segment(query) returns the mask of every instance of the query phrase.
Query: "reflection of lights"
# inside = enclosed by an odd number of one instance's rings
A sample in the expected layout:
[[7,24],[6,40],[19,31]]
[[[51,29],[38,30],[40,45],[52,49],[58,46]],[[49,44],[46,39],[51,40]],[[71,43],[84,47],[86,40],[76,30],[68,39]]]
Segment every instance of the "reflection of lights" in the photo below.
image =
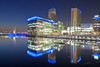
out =
[[56,49],[52,48],[46,51],[47,55],[49,53],[51,53]]
[[29,50],[27,50],[27,54],[31,55],[33,57],[38,57],[43,55],[43,52],[42,51],[38,53],[33,52]]
[[98,60],[100,58],[98,56],[94,56],[94,59]]
[[51,63],[56,63],[56,60],[49,60],[48,58],[48,62]]
[[60,51],[60,48],[58,48],[58,51]]
[[[78,64],[81,60],[81,56],[77,61]],[[71,59],[70,63],[73,63],[73,57],[72,60]]]
[[81,56],[77,61],[78,64],[81,60]]
[[91,48],[94,49],[94,46]]
[[83,45],[82,47],[84,48],[86,46]]
[[13,34],[15,33],[8,33],[8,38],[15,38],[13,39],[18,38],[29,38],[25,36],[27,35],[26,34],[18,33]]
[[14,40],[17,38],[13,37]]
[[100,54],[93,54],[94,58],[94,59],[98,60],[100,58]]
[[72,60],[71,59],[70,63],[73,63],[73,57]]
[[100,54],[93,54],[93,56],[97,56],[100,57]]

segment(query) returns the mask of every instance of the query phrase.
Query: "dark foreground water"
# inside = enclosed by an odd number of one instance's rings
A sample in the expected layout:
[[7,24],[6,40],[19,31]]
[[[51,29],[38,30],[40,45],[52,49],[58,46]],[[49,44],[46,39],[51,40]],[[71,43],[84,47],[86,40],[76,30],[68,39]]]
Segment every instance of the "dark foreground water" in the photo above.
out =
[[56,67],[61,66],[59,67],[76,66],[83,66],[87,65],[96,66],[100,64],[100,42],[98,41],[89,41],[75,40],[59,39],[42,38],[2,38],[4,37],[0,38],[0,67]]

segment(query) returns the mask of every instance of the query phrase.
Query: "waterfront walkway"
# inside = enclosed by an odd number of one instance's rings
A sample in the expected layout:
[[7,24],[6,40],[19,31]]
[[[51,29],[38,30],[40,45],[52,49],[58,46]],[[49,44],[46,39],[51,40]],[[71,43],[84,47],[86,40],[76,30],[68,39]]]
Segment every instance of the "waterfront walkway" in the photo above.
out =
[[100,40],[100,36],[94,35],[96,36],[84,35],[61,35],[57,36],[51,35],[39,36],[27,35],[29,37],[37,37],[50,38],[55,38],[66,39],[70,39],[83,40]]

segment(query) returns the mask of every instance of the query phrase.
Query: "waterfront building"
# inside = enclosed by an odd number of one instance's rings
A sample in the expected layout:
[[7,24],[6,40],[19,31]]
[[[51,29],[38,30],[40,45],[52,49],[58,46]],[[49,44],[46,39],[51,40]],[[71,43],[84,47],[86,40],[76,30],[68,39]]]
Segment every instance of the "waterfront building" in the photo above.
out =
[[[73,28],[80,27],[81,27],[81,10],[80,10],[77,8],[71,8],[71,26],[72,28],[75,27]],[[78,29],[79,28],[77,28],[77,29]]]
[[51,8],[50,10],[49,8],[48,17],[49,19],[55,21],[56,21],[56,9],[55,8]]
[[92,35],[94,31],[93,32],[93,27],[88,27],[90,28],[82,28],[80,35]]
[[62,36],[62,30],[64,30],[64,27],[63,22],[58,21],[58,34],[59,32]]
[[[67,30],[68,34],[74,34],[79,35],[80,33],[79,32],[83,31],[82,30],[81,27],[67,27]],[[78,32],[79,33],[77,33],[77,32]]]
[[91,23],[89,22],[84,22],[86,23],[81,23],[81,28],[88,28],[93,27],[92,21]]
[[54,26],[54,31],[58,33],[58,35],[62,35],[62,31],[63,31],[65,27],[64,28],[63,22],[59,21],[58,22],[53,24]]
[[95,15],[93,18],[93,26],[94,32],[97,32],[95,33],[100,35],[100,16],[99,15]]
[[29,18],[28,18],[27,22],[28,20],[28,31],[29,35],[52,35],[53,30],[54,26],[53,25],[54,21],[52,20],[47,19],[39,17],[35,17],[37,16]]

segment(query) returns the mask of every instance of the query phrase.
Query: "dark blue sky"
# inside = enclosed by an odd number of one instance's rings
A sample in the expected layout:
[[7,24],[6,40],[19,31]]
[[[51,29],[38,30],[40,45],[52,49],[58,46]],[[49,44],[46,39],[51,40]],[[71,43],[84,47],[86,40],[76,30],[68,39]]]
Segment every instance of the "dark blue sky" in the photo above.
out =
[[11,26],[13,28],[15,25],[17,29],[23,28],[22,29],[22,31],[27,30],[27,18],[30,17],[35,16],[46,17],[47,19],[48,13],[48,9],[52,8],[56,8],[57,12],[57,19],[64,22],[64,24],[67,24],[67,21],[70,21],[71,9],[72,8],[79,8],[82,12],[82,23],[92,22],[92,17],[96,14],[100,14],[100,0],[0,0],[0,27],[6,27]]

